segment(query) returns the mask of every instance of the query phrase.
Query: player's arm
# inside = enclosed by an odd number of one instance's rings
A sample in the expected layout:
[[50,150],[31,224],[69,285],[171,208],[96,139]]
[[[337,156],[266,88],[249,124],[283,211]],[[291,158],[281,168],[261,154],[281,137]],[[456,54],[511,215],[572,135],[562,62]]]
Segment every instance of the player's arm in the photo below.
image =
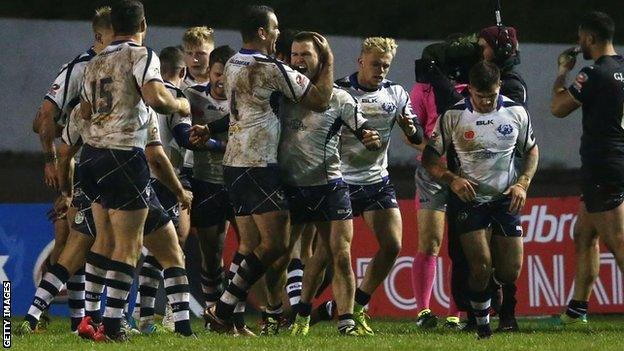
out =
[[41,143],[44,156],[45,167],[44,168],[44,180],[46,185],[58,190],[57,168],[56,165],[57,162],[56,149],[54,142],[57,135],[57,129],[55,121],[56,117],[61,113],[60,109],[53,103],[47,99],[44,99],[42,104],[38,111],[33,123],[33,130],[39,134],[39,138]]
[[396,120],[410,144],[417,145],[422,144],[424,139],[424,130],[418,118],[413,112],[409,96],[403,88],[399,88],[399,105],[397,109]]
[[519,213],[524,206],[526,199],[528,189],[538,166],[539,158],[539,151],[533,131],[528,112],[522,114],[523,121],[520,128],[517,139],[515,152],[522,155],[523,163],[518,177],[515,183],[514,182],[503,194],[511,196],[511,203],[509,209],[510,213]]
[[[464,202],[470,202],[476,198],[475,186],[478,184],[468,179],[463,178],[447,169],[447,167],[441,156],[447,151],[447,146],[451,141],[447,136],[451,129],[446,125],[445,114],[437,122],[435,131],[433,133],[428,145],[425,148],[422,159],[423,166],[433,179],[439,183],[448,185],[453,192]],[[446,130],[447,133],[442,132]]]
[[161,81],[153,80],[144,84],[141,88],[141,93],[146,104],[151,107],[157,112],[163,114],[168,114],[177,113],[183,116],[187,116],[190,115],[190,106],[188,101],[185,97],[174,98]]
[[311,85],[308,92],[300,102],[307,108],[316,112],[322,112],[326,110],[329,104],[332,95],[334,76],[333,77],[334,63],[334,57],[330,46],[326,39],[318,33],[315,33],[315,41],[319,51],[321,63],[319,72],[317,78]]
[[145,151],[147,160],[151,170],[157,179],[162,182],[165,186],[175,194],[183,209],[189,209],[191,204],[192,194],[184,189],[177,176],[161,144],[151,144],[146,147]]
[[[580,96],[582,95],[581,91],[583,82],[579,82],[579,77],[588,76],[582,70],[577,79],[577,80],[573,86],[574,92],[570,91],[565,85],[568,74],[574,66],[576,62],[576,57],[571,55],[570,49],[568,49],[559,56],[558,63],[558,74],[553,84],[551,106],[551,113],[556,117],[561,118],[565,118],[572,112],[578,108],[581,104]],[[578,93],[577,97],[573,96],[573,93]]]
[[359,107],[359,104],[356,99],[344,90],[336,90],[337,100],[342,101],[341,108],[340,118],[342,122],[358,139],[368,150],[379,150],[382,146],[381,139],[377,130],[375,130],[363,116]]

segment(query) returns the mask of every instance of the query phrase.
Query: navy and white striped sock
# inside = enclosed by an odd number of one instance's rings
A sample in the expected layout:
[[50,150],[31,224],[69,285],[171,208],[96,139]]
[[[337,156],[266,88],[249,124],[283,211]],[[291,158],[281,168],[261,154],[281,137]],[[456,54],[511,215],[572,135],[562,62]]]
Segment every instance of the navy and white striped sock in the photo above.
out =
[[237,302],[246,300],[248,291],[255,282],[262,277],[266,270],[264,266],[257,256],[252,252],[242,261],[235,275],[216,305],[216,311],[217,317],[226,320],[230,318],[236,306]]
[[287,273],[286,292],[288,296],[291,307],[293,312],[296,313],[300,302],[302,290],[302,284],[303,278],[304,266],[300,259],[296,258],[291,260],[287,269]]
[[37,289],[31,305],[25,318],[29,323],[33,331],[42,313],[47,309],[49,305],[69,278],[69,274],[66,268],[59,264],[55,264],[49,268],[41,280]]
[[139,274],[139,291],[141,304],[140,317],[141,323],[146,323],[153,322],[154,318],[154,310],[156,297],[159,285],[163,277],[163,269],[154,256],[148,254],[145,258]]
[[104,290],[106,283],[106,277],[107,269],[110,259],[96,253],[90,251],[87,255],[85,269],[85,314],[91,318],[93,322],[97,324],[101,323],[101,296]]
[[224,273],[222,267],[218,267],[218,268],[211,272],[204,270],[201,271],[201,282],[202,290],[205,301],[205,307],[209,308],[215,304],[218,300],[222,292],[221,290],[224,280]]
[[186,270],[181,267],[171,267],[164,270],[164,284],[168,299],[173,311],[173,317],[175,325],[175,332],[185,336],[190,336],[192,332],[190,321],[190,309],[189,304],[190,296],[190,292]]
[[68,295],[68,304],[71,321],[71,330],[75,332],[80,322],[85,315],[85,270],[82,268],[73,275],[66,284]]
[[124,308],[132,286],[134,271],[134,267],[123,262],[110,260],[109,265],[109,269],[106,274],[107,298],[103,321],[106,335],[112,339],[116,338],[120,330],[121,322],[124,312]]

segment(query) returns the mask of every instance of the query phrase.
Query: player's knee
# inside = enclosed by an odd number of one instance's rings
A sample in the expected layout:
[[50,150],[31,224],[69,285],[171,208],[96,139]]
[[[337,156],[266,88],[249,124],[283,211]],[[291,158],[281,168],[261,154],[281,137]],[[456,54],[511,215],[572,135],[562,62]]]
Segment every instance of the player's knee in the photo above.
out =
[[351,269],[351,256],[349,251],[348,249],[346,250],[342,250],[336,253],[333,258],[334,262],[335,269],[338,273],[338,271],[342,273],[346,272]]
[[382,245],[382,250],[389,256],[394,257],[398,257],[399,254],[402,248],[402,244],[400,240],[396,239],[393,238],[392,240],[388,240],[386,243]]

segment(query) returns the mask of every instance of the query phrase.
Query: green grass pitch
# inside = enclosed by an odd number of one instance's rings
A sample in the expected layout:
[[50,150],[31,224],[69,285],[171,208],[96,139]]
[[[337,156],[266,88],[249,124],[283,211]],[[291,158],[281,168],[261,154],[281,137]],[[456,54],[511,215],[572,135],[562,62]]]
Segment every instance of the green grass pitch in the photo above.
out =
[[[12,349],[34,351],[52,350],[57,351],[92,350],[131,350],[136,351],[149,350],[172,351],[211,350],[264,350],[281,351],[312,350],[316,351],[329,350],[349,351],[354,350],[486,350],[490,351],[507,350],[624,350],[624,316],[592,316],[588,327],[554,327],[549,319],[524,319],[520,321],[521,332],[512,334],[495,334],[491,340],[476,340],[475,334],[449,331],[439,328],[427,331],[419,330],[411,320],[372,320],[372,325],[376,332],[376,337],[338,337],[334,323],[321,323],[312,327],[308,337],[292,337],[285,331],[280,336],[248,338],[217,335],[204,330],[202,321],[198,319],[193,320],[193,326],[198,338],[194,340],[179,337],[173,334],[167,333],[149,336],[135,336],[125,343],[106,344],[86,341],[68,332],[69,326],[69,319],[54,318],[46,333],[12,337]],[[15,331],[21,319],[14,318],[12,326]],[[497,321],[493,321],[493,327],[497,326]],[[254,328],[256,323],[250,323]]]

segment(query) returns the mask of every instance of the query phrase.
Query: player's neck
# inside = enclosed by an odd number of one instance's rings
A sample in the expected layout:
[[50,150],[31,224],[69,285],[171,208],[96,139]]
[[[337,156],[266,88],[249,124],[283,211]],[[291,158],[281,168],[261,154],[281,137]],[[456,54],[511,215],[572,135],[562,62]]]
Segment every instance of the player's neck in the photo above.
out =
[[138,44],[142,44],[142,37],[141,33],[137,33],[133,35],[117,35],[113,38],[113,42],[122,41],[130,41],[134,42]]
[[176,75],[173,75],[169,76],[163,75],[162,77],[164,81],[166,81],[177,87],[180,87],[182,81],[183,80]]
[[600,57],[605,56],[610,56],[617,55],[617,53],[612,43],[608,43],[602,46],[598,47],[596,47],[592,52],[592,60],[597,61]]
[[359,71],[356,75],[357,83],[359,86],[365,88],[365,89],[374,90],[378,89],[380,87],[377,85],[371,85],[364,81],[362,77],[360,72]]
[[255,42],[247,42],[242,44],[242,49],[253,51],[257,51],[265,55],[269,54],[267,48],[263,44]]

